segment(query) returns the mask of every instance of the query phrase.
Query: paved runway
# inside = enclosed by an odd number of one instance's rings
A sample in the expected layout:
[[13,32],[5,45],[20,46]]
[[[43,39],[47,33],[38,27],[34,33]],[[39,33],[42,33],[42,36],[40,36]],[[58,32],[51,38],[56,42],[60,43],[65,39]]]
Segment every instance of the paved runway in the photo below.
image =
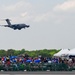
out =
[[17,72],[0,72],[0,75],[75,75],[75,71],[67,71],[55,72],[51,72],[53,71],[49,72],[51,71],[46,72],[48,71],[40,72],[39,71],[33,72],[29,72],[25,71],[27,72],[19,71]]

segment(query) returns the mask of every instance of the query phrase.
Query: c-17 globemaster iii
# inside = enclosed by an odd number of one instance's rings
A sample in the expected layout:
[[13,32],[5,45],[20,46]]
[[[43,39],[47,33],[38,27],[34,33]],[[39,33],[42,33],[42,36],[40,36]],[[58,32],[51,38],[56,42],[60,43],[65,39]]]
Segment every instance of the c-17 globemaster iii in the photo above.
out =
[[31,26],[24,24],[11,24],[10,19],[5,19],[5,21],[6,21],[8,25],[0,25],[1,26],[8,27],[13,29],[16,30],[16,29],[21,30],[23,28],[29,28]]

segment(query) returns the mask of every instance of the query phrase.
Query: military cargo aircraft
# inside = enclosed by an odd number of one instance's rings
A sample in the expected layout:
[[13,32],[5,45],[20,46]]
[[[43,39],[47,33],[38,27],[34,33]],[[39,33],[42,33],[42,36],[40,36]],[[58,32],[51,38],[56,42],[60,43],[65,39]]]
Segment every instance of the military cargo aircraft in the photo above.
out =
[[5,19],[5,21],[6,21],[8,25],[0,25],[1,26],[8,27],[13,29],[16,30],[16,29],[21,30],[23,28],[29,28],[31,26],[24,24],[11,24],[10,19]]

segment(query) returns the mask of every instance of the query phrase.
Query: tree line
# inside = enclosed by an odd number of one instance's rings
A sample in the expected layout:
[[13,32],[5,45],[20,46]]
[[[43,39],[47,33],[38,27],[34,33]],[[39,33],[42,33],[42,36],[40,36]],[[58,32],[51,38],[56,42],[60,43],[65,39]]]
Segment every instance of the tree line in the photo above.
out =
[[0,55],[1,57],[4,56],[12,56],[25,55],[26,54],[31,57],[36,57],[40,55],[44,57],[51,57],[56,53],[60,51],[60,48],[59,50],[55,49],[48,49],[36,50],[30,50],[32,51],[23,49],[19,50],[11,49],[5,50],[1,49],[0,51]]

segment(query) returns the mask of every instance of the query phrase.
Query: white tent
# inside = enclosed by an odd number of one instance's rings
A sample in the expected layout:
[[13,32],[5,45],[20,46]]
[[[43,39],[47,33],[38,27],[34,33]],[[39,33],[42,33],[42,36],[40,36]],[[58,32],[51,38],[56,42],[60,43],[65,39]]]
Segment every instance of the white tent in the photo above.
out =
[[75,57],[75,48],[73,49],[71,49],[68,53],[68,55],[74,55]]
[[54,54],[54,56],[63,56],[68,55],[69,51],[69,49],[63,49],[58,52],[59,53]]

